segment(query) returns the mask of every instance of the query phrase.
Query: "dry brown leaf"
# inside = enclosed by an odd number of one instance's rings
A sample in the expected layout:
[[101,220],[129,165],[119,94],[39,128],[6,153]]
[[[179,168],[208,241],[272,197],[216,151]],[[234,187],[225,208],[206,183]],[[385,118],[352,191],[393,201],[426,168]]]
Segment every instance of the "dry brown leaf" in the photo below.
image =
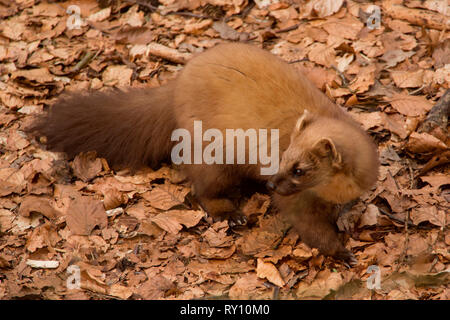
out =
[[397,87],[402,88],[413,88],[422,86],[422,85],[424,81],[424,69],[420,69],[416,71],[391,71],[391,76]]
[[115,283],[108,288],[108,294],[125,300],[129,298],[130,298],[133,293],[133,289],[119,284],[117,283]]
[[128,200],[128,196],[115,188],[108,188],[103,190],[104,198],[103,203],[105,210],[108,210],[113,209],[119,207],[120,205],[127,204]]
[[77,235],[90,235],[93,229],[97,226],[101,229],[107,227],[107,216],[104,208],[102,202],[88,197],[79,197],[71,202],[67,212],[66,222],[72,234]]
[[354,17],[348,15],[342,19],[330,19],[325,21],[322,25],[323,29],[324,29],[331,35],[341,38],[349,39],[354,40],[358,39],[358,35],[361,30],[365,25],[358,19]]
[[221,21],[219,22],[214,22],[212,26],[212,27],[215,31],[219,33],[220,37],[225,40],[237,40],[244,41],[248,39],[249,37],[248,33],[242,33],[237,31],[228,25],[226,22]]
[[273,248],[275,244],[279,239],[280,235],[264,231],[258,230],[253,230],[237,240],[236,243],[243,254],[248,255],[254,255],[260,252],[268,250]]
[[184,205],[185,196],[191,191],[187,188],[170,184],[166,184],[157,186],[150,191],[143,194],[143,198],[150,202],[151,205],[155,208],[163,210],[168,210],[176,206]]
[[227,231],[229,227],[227,221],[223,221],[215,223],[203,233],[203,238],[208,242],[209,246],[214,247],[222,248],[223,247],[228,247],[233,244],[234,240],[232,236],[227,235]]
[[261,278],[266,279],[272,283],[282,288],[285,284],[285,282],[282,278],[278,270],[273,264],[269,262],[265,262],[260,258],[258,258],[257,263],[257,267],[256,272],[258,277]]
[[303,243],[300,243],[300,244],[296,246],[292,253],[292,256],[297,260],[301,261],[305,261],[311,258],[314,254],[317,249],[311,249],[310,247]]
[[350,89],[358,93],[362,93],[368,91],[370,86],[372,86],[375,82],[375,77],[376,65],[372,64],[365,67],[360,68],[360,69],[357,75],[354,80],[349,86]]
[[[115,33],[114,37],[118,43],[127,43],[141,45],[146,45],[154,40],[154,36],[152,32],[149,28],[145,27],[129,27],[127,28],[122,28]],[[130,49],[130,54],[134,56],[137,54],[132,54]],[[145,49],[144,51],[142,54],[145,54]]]
[[90,22],[97,22],[105,20],[110,17],[111,11],[111,7],[108,7],[91,14],[87,19]]
[[424,153],[438,151],[447,150],[448,148],[445,143],[432,135],[424,132],[422,133],[413,132],[410,136],[408,140],[407,147],[408,150],[414,153]]
[[133,73],[133,70],[124,65],[111,65],[113,66],[108,66],[102,75],[102,79],[105,85],[112,86],[124,87],[129,86],[131,81],[131,77]]
[[148,280],[138,287],[136,293],[145,299],[149,300],[160,299],[164,297],[164,293],[168,290],[174,287],[174,283],[162,275],[157,275]]
[[239,278],[235,283],[229,290],[229,297],[232,299],[256,299],[254,298],[262,299],[265,295],[268,299],[272,293],[263,285],[263,281],[259,279],[255,273],[249,273]]
[[268,195],[258,194],[260,193],[255,193],[249,200],[242,209],[242,211],[246,216],[250,216],[252,214],[265,214],[270,204],[270,198]]
[[386,68],[390,68],[395,66],[399,63],[409,58],[415,54],[415,52],[413,51],[406,52],[400,49],[395,49],[393,50],[387,51],[380,59],[386,62],[385,67]]
[[449,175],[441,174],[434,174],[436,175],[421,176],[420,179],[428,183],[434,188],[438,189],[440,186],[445,185],[450,185],[450,177]]
[[377,225],[378,221],[379,211],[378,207],[372,204],[368,204],[367,208],[363,214],[361,216],[359,226],[361,227]]
[[30,81],[33,81],[39,83],[46,83],[54,81],[54,77],[49,71],[47,68],[40,68],[36,69],[24,70],[19,70],[12,73],[11,76],[12,79],[17,79],[24,78]]
[[40,213],[45,216],[49,219],[55,219],[61,216],[62,214],[60,211],[55,209],[54,200],[46,197],[27,196],[23,200],[20,206],[19,212],[20,216],[29,217],[32,212],[36,212]]
[[6,142],[6,146],[9,150],[14,151],[23,149],[29,145],[31,143],[25,138],[26,136],[22,133],[18,132],[17,130],[13,130],[9,135],[7,140]]
[[196,211],[192,210],[172,210],[160,213],[151,218],[151,221],[158,225],[161,228],[168,232],[173,234],[177,234],[181,230],[183,225],[188,228],[192,227],[198,224],[200,220],[204,217],[204,212],[200,210]]
[[210,259],[227,259],[231,257],[234,253],[236,250],[236,246],[234,245],[229,246],[231,247],[222,248],[210,247],[207,243],[203,242],[200,246],[199,249],[199,253],[203,258]]
[[297,298],[302,299],[320,299],[324,297],[329,294],[331,290],[335,291],[342,285],[343,281],[342,275],[337,272],[332,272],[329,270],[326,270],[319,272],[313,282],[309,284],[304,282],[300,282],[296,292]]
[[[446,219],[445,212],[441,210],[439,210],[434,206],[421,206],[417,208],[413,208],[410,214],[410,218],[415,225],[419,224],[426,221],[440,227],[445,227],[446,223]],[[449,225],[450,221],[447,221]]]
[[292,253],[292,247],[289,245],[280,245],[277,249],[273,250],[269,250],[257,253],[253,256],[260,258],[264,258],[265,263],[266,262],[270,262],[274,264],[278,263],[280,260],[289,255]]
[[4,209],[0,209],[0,232],[5,233],[10,229],[11,229],[13,225],[12,222],[14,221],[15,217],[15,215],[9,210]]
[[315,43],[309,47],[308,59],[316,63],[327,67],[331,67],[332,65],[336,65],[336,54],[335,50],[331,47],[321,43]]
[[89,181],[98,175],[102,170],[102,163],[100,158],[97,158],[97,152],[91,151],[89,152],[83,152],[77,155],[73,161],[72,167],[75,175],[80,179],[85,182]]
[[309,1],[301,11],[302,15],[300,16],[303,18],[312,16],[316,15],[316,16],[321,18],[329,16],[337,12],[342,6],[344,2],[343,0],[317,0],[315,1]]
[[426,114],[434,105],[423,96],[413,96],[405,94],[394,94],[390,100],[391,106],[395,109],[402,114],[409,116],[418,116]]
[[184,28],[185,33],[190,34],[199,34],[203,32],[204,32],[204,30],[208,28],[213,24],[213,20],[209,19],[206,19],[199,22],[192,23],[188,24],[185,25]]

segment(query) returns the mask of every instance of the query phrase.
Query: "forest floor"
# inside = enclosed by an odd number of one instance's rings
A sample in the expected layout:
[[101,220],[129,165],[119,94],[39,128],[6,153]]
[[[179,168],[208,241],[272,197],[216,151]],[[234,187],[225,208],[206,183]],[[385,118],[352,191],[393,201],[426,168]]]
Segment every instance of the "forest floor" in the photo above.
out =
[[[0,299],[427,299],[450,299],[449,278],[450,214],[449,140],[446,121],[431,126],[424,120],[450,87],[450,49],[449,10],[444,1],[392,0],[375,1],[339,0],[289,1],[257,0],[150,0],[78,0],[74,1],[0,0]],[[339,229],[348,231],[347,245],[359,262],[351,268],[306,246],[271,207],[269,195],[257,193],[242,200],[242,209],[252,223],[244,227],[230,228],[227,221],[214,223],[201,209],[191,204],[190,187],[173,167],[165,166],[155,172],[149,169],[132,175],[125,171],[114,172],[105,160],[90,152],[68,160],[64,154],[51,153],[23,133],[34,117],[43,112],[66,90],[103,90],[113,87],[158,86],[175,77],[191,56],[219,43],[233,41],[248,42],[270,51],[303,71],[321,90],[358,120],[378,144],[381,164],[378,184],[338,221]]]

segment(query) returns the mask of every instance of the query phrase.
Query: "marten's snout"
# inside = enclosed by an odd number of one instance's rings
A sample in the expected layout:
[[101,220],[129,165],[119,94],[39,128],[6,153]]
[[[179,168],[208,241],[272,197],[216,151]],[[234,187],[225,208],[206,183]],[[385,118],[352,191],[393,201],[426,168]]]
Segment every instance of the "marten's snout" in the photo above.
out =
[[276,191],[277,187],[283,179],[280,175],[275,175],[271,177],[266,184],[267,189],[271,191]]
[[272,177],[271,177],[269,181],[266,184],[267,189],[271,191],[275,192],[281,195],[289,195],[295,192],[295,186],[288,181],[284,176],[280,175],[276,175]]
[[275,187],[275,185],[270,179],[266,184],[267,189],[270,191],[274,191]]

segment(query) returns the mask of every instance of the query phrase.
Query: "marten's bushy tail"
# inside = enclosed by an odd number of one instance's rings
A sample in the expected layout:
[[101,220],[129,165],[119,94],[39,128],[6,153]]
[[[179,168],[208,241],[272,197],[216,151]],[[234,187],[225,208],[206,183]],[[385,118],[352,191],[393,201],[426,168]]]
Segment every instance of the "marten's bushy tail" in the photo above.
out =
[[71,158],[80,152],[96,151],[99,156],[106,158],[111,165],[125,166],[133,169],[137,169],[144,166],[157,167],[161,162],[169,159],[171,147],[170,136],[175,127],[175,120],[173,114],[172,99],[173,93],[170,85],[157,88],[149,88],[129,89],[125,92],[121,91],[95,92],[86,94],[78,93],[68,94],[61,98],[51,107],[49,112],[38,119],[33,126],[26,130],[35,135],[46,136],[48,150],[66,152]]

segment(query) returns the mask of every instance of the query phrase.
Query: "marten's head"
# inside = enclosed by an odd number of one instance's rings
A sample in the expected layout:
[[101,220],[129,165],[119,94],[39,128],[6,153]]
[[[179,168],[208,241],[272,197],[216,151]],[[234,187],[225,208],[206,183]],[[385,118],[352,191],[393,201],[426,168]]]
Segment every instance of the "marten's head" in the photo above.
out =
[[268,188],[281,195],[287,196],[307,190],[313,190],[323,199],[335,203],[345,203],[359,197],[365,191],[376,182],[378,168],[378,158],[374,145],[363,131],[347,121],[311,115],[307,110],[299,119],[291,135],[291,140],[289,146],[283,153],[278,174],[271,177],[267,184]]

